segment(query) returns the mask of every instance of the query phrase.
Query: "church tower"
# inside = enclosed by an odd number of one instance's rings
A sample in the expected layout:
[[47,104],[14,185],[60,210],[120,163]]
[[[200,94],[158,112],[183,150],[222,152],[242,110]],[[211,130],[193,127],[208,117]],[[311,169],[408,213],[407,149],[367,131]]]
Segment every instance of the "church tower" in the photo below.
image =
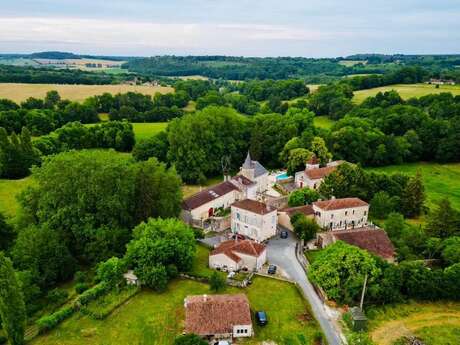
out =
[[255,173],[255,167],[252,161],[249,151],[248,150],[247,156],[240,170],[240,174],[252,181],[254,181],[255,176],[254,171]]

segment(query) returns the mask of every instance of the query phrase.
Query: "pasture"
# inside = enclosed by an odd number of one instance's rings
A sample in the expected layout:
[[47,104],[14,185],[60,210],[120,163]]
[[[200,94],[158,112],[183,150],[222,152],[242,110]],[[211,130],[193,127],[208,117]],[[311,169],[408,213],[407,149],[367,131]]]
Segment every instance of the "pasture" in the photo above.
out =
[[414,97],[419,97],[431,94],[438,94],[444,92],[450,92],[454,95],[460,95],[460,85],[440,85],[438,89],[434,85],[426,84],[395,84],[397,85],[392,85],[381,87],[364,90],[355,91],[354,93],[353,102],[357,104],[361,103],[368,97],[375,96],[379,92],[383,92],[393,90],[397,91],[403,99],[408,99]]
[[2,213],[6,216],[11,217],[15,216],[19,206],[16,197],[19,193],[27,187],[33,184],[33,180],[30,176],[25,178],[16,180],[0,179],[0,213]]
[[147,139],[160,132],[165,130],[167,126],[167,122],[160,122],[156,123],[132,123],[133,128],[136,140],[137,141]]
[[329,129],[333,126],[336,121],[335,121],[331,119],[327,116],[315,116],[314,119],[314,125],[317,127],[324,129]]
[[418,337],[427,345],[455,345],[460,344],[460,304],[452,302],[420,303],[412,302],[407,304],[398,304],[393,306],[379,307],[368,311],[368,315],[370,319],[369,326],[369,334],[376,345],[392,345],[399,339],[405,336],[414,335]]
[[[87,316],[77,313],[48,334],[39,336],[29,343],[35,345],[53,345],[64,344],[68,345],[93,344],[132,345],[145,344],[168,345],[173,343],[174,338],[183,331],[185,314],[183,303],[185,297],[189,295],[211,294],[209,286],[205,284],[188,280],[176,280],[171,282],[165,292],[158,293],[145,289],[132,298],[125,304],[120,307],[104,320],[95,320]],[[262,328],[254,324],[256,337],[238,343],[249,345],[259,344],[264,340],[272,340],[279,344],[305,345],[314,344],[314,337],[320,332],[316,322],[310,315],[307,304],[300,295],[296,287],[289,283],[267,278],[257,277],[251,286],[243,290],[228,287],[224,293],[246,293],[250,301],[252,311],[265,310],[270,320],[268,325]]]
[[447,197],[451,202],[452,206],[460,211],[460,163],[442,164],[421,162],[399,165],[395,165],[377,168],[369,168],[366,170],[388,173],[394,173],[398,172],[410,175],[415,175],[418,169],[421,172],[427,197],[427,206],[431,208],[434,202],[442,198]]
[[12,83],[0,83],[0,98],[7,98],[19,103],[30,97],[40,98],[44,98],[47,92],[51,90],[55,90],[58,91],[62,98],[74,101],[83,101],[89,97],[102,94],[106,92],[113,94],[130,92],[137,92],[148,95],[154,95],[158,92],[163,94],[175,91],[172,87],[154,86],[145,86],[120,84],[114,85],[80,85],[58,84],[34,84]]

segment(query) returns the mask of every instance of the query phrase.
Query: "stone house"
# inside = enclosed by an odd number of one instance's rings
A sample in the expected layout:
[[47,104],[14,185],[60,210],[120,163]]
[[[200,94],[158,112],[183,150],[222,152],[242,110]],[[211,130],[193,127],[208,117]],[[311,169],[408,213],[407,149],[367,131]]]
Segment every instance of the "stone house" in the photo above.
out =
[[266,247],[262,244],[249,240],[240,240],[236,239],[223,242],[216,247],[210,254],[209,259],[209,268],[220,269],[227,271],[237,271],[243,269],[251,271],[259,271],[266,262]]
[[307,187],[313,189],[318,189],[325,177],[331,173],[336,170],[337,166],[343,163],[343,161],[334,161],[330,162],[324,167],[320,167],[319,163],[316,159],[312,159],[306,163],[306,167],[304,171],[296,172],[295,175],[294,180],[296,187],[301,188]]
[[257,193],[262,193],[266,191],[269,186],[268,171],[257,161],[252,160],[249,151],[245,160],[241,168],[239,174],[245,177],[257,185]]
[[258,242],[262,242],[276,235],[277,229],[277,212],[275,208],[258,201],[246,199],[234,203],[231,207],[231,228],[233,233],[241,234]]
[[301,213],[308,217],[313,218],[314,218],[314,211],[312,205],[305,205],[303,206],[293,207],[289,207],[278,210],[278,224],[282,227],[289,230],[293,231],[293,226],[291,222],[291,218],[294,214],[299,213]]
[[329,200],[317,201],[312,204],[316,222],[324,229],[331,230],[344,230],[358,228],[366,226],[367,224],[369,209],[369,204],[358,198],[347,198],[337,199],[333,198]]

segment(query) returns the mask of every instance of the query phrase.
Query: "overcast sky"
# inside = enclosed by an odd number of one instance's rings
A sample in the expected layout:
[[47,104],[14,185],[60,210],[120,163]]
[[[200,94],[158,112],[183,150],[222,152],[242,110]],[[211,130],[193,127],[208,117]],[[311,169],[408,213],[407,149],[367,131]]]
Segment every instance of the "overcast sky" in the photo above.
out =
[[302,0],[77,0],[0,0],[0,53],[6,53],[54,50],[103,55],[138,55],[147,56],[163,54],[194,55],[293,56],[321,57],[342,56],[358,53],[402,53],[407,54],[460,53],[460,0],[322,0],[318,1]]

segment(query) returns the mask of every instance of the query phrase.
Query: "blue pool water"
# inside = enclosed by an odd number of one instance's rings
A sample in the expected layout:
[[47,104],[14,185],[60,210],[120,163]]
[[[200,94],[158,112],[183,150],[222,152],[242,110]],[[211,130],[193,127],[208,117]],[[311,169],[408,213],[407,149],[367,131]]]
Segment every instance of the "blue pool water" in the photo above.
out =
[[276,177],[277,180],[284,180],[290,178],[290,176],[288,176],[286,172],[282,174],[281,174]]

